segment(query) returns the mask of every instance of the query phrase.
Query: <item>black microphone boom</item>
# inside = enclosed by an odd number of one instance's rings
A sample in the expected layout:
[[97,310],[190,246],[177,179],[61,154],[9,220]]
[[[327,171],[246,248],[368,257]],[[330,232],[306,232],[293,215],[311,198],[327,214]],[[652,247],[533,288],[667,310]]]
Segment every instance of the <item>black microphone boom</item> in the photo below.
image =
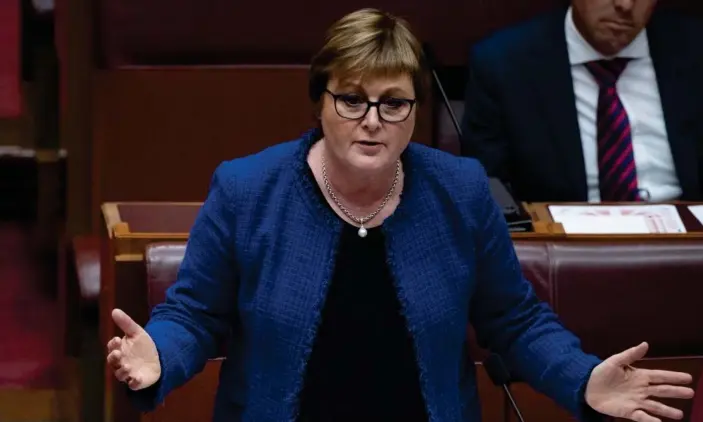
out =
[[463,137],[461,127],[458,122],[450,101],[439,78],[435,69],[436,65],[435,57],[432,48],[427,44],[423,44],[423,50],[428,67],[433,77],[433,79],[442,97],[444,105],[451,119],[457,133],[461,139]]
[[512,408],[519,422],[525,422],[517,404],[510,390],[509,385],[512,379],[510,372],[499,355],[495,354],[492,354],[482,363],[491,381],[497,386],[502,387],[504,394],[504,420],[507,422],[510,420],[509,413],[509,408]]
[[[510,232],[527,232],[533,230],[531,217],[526,211],[515,199],[512,194],[502,181],[496,178],[491,178],[489,187],[494,200],[499,204],[501,208]],[[423,52],[426,66],[430,71],[436,86],[441,95],[443,104],[449,115],[460,141],[463,139],[463,133],[447,95],[435,69],[437,64],[432,48],[427,44],[423,44]],[[438,141],[436,135],[432,140],[432,147],[437,148]]]

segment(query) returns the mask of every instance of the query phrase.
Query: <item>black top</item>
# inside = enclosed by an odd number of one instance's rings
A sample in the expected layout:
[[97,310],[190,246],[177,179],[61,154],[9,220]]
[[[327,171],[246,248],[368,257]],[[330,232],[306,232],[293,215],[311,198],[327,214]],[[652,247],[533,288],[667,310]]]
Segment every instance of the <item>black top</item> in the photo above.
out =
[[[356,227],[345,224],[341,236],[334,273],[329,286],[320,324],[309,362],[301,397],[299,422],[385,421],[424,422],[428,421],[419,381],[419,376],[412,338],[407,328],[395,286],[387,265],[384,236],[380,228],[369,229],[365,239],[358,236]],[[320,200],[325,200],[320,190]]]

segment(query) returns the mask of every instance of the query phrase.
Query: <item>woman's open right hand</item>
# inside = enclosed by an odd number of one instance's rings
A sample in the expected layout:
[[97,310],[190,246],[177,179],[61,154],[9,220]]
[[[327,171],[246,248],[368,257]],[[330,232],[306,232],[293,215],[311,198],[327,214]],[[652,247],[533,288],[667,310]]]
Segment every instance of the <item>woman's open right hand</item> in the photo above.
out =
[[150,387],[158,381],[161,375],[161,368],[158,353],[155,345],[148,333],[125,313],[119,309],[113,309],[112,314],[113,322],[125,333],[124,337],[115,337],[107,343],[107,362],[114,370],[115,377],[120,381],[125,383],[133,390],[140,390]]

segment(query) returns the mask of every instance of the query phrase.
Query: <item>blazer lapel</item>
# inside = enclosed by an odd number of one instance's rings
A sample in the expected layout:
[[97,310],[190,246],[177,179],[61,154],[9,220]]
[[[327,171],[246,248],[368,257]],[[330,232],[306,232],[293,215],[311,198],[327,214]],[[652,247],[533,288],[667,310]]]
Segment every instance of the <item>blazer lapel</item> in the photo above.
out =
[[572,190],[576,190],[574,196],[587,200],[587,190],[584,159],[577,116],[571,71],[566,44],[564,25],[565,13],[555,13],[552,20],[545,27],[546,34],[542,38],[545,42],[532,51],[530,67],[527,71],[531,76],[537,101],[536,105],[540,110],[542,118],[548,123],[552,137],[548,140],[553,146],[560,160],[557,166],[560,175],[566,178]]
[[701,186],[699,182],[695,127],[696,127],[696,97],[691,82],[702,76],[695,73],[687,46],[690,42],[672,17],[658,12],[653,17],[647,30],[650,52],[656,73],[668,138],[677,174],[683,193],[683,199],[700,199]]
[[329,285],[334,269],[342,222],[328,206],[319,199],[318,188],[308,173],[307,154],[314,140],[312,134],[307,134],[297,152],[293,165],[295,169],[287,182],[293,187],[282,196],[271,196],[268,192],[259,198],[269,199],[268,203],[253,201],[255,205],[250,215],[263,219],[244,223],[245,227],[255,227],[246,242],[251,245],[259,245],[258,249],[243,250],[253,255],[247,261],[264,265],[250,265],[254,274],[249,277],[256,280],[255,307],[252,311],[256,334],[251,337],[251,350],[266,351],[254,357],[251,370],[255,374],[276,373],[276,377],[265,379],[257,376],[252,381],[251,390],[256,392],[256,397],[263,397],[266,401],[250,407],[254,411],[249,419],[260,421],[279,421],[295,412],[308,360],[312,351]]
[[[438,217],[444,210],[438,208],[438,204],[450,205],[445,189],[428,180],[427,162],[417,162],[414,157],[414,145],[411,144],[404,160],[406,177],[402,201],[392,216],[384,222],[383,229],[386,236],[387,258],[408,328],[414,341],[423,394],[430,405],[438,398],[437,394],[441,394],[456,386],[446,384],[457,377],[457,369],[454,365],[436,364],[444,360],[459,362],[467,337],[469,297],[474,284],[472,271],[475,265],[472,235],[457,226],[438,221]],[[430,409],[439,415],[460,415],[462,411],[455,400],[446,400],[442,397],[443,405],[441,409]],[[454,183],[467,183],[464,179]],[[455,263],[467,263],[463,267]]]

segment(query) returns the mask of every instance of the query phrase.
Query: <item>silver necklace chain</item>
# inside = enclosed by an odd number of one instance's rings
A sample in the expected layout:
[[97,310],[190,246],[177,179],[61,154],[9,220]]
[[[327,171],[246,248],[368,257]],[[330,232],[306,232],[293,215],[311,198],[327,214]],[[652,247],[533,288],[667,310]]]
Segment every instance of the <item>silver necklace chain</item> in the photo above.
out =
[[392,197],[398,183],[400,174],[401,166],[400,159],[396,163],[396,168],[393,182],[390,188],[379,207],[373,212],[364,217],[358,217],[352,214],[347,207],[345,207],[334,192],[328,179],[326,165],[326,161],[323,157],[322,162],[322,176],[325,187],[329,195],[338,208],[350,219],[360,225],[358,233],[359,237],[364,237],[367,235],[367,231],[364,225],[378,215],[387,204]]

